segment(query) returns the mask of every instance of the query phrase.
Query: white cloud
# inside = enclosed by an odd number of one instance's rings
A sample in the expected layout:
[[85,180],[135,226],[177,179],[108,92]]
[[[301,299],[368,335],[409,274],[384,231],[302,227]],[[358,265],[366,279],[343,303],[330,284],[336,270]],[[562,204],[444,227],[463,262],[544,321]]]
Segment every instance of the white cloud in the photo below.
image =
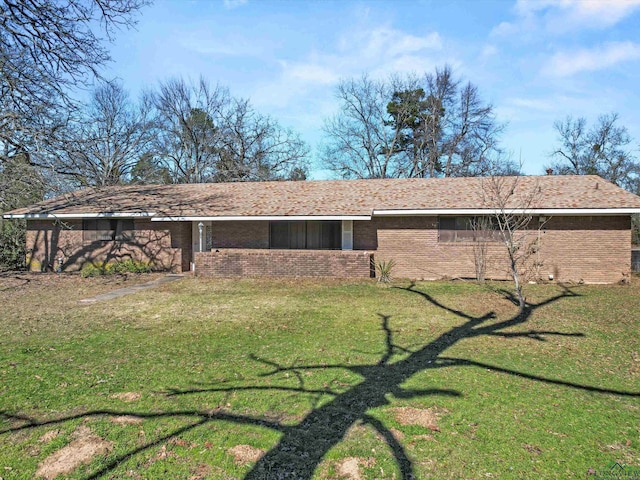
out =
[[365,48],[362,49],[362,53],[369,58],[382,56],[387,58],[405,54],[410,54],[426,50],[438,50],[442,48],[442,41],[438,33],[434,32],[422,37],[406,34],[400,31],[382,27],[367,33],[368,39]]
[[239,38],[215,38],[211,32],[191,32],[182,36],[178,42],[182,47],[188,50],[199,54],[206,55],[239,56],[247,55],[248,56],[259,56],[260,48],[249,43],[245,39]]
[[602,70],[613,66],[622,62],[640,59],[640,45],[632,42],[615,42],[591,49],[583,49],[571,52],[560,52],[553,56],[548,64],[542,71],[549,76],[565,77],[577,74],[581,72]]
[[[499,118],[510,123],[513,122],[527,122],[535,118],[544,118],[556,111],[559,104],[563,103],[562,99],[555,96],[553,98],[531,97],[512,97],[503,99],[495,108]],[[548,123],[551,124],[551,119]]]
[[614,25],[632,13],[640,7],[640,0],[610,0],[606,1],[600,0],[518,0],[516,10],[520,15],[527,16],[543,11],[547,16],[548,25],[553,27],[560,28],[560,22],[573,27],[606,28]]
[[256,90],[252,96],[258,104],[281,106],[317,92],[318,87],[329,89],[342,78],[359,76],[366,71],[373,77],[385,77],[392,73],[402,73],[421,72],[431,69],[436,63],[434,57],[442,48],[442,40],[438,32],[431,32],[422,36],[409,34],[389,27],[382,26],[371,29],[353,29],[337,38],[333,43],[329,42],[324,50],[310,52],[298,61],[280,60],[281,75],[277,80]]
[[324,84],[334,84],[339,78],[330,69],[320,65],[312,63],[290,63],[282,61],[280,63],[287,76],[292,79],[296,79],[304,82]]
[[224,4],[225,8],[230,9],[238,8],[239,7],[244,5],[249,1],[247,0],[224,0]]
[[[347,32],[328,40],[321,50],[313,50],[294,60],[280,60],[278,63],[281,69],[279,77],[267,83],[263,83],[251,93],[251,99],[259,107],[273,112],[296,111],[297,122],[303,122],[305,127],[319,131],[322,123],[322,118],[335,113],[336,103],[333,97],[333,88],[341,78],[358,77],[366,72],[373,78],[382,78],[394,73],[421,73],[431,69],[442,60],[439,56],[444,43],[437,32],[429,32],[422,35],[415,35],[385,26],[378,26],[374,28],[353,28]],[[455,59],[449,59],[449,63],[455,65]]]
[[520,31],[523,28],[515,23],[509,22],[502,22],[493,28],[491,32],[491,36],[495,36],[499,37],[504,36],[504,37],[514,35]]
[[523,108],[531,110],[546,111],[550,111],[554,110],[555,106],[549,99],[531,98],[526,98],[515,98],[507,99],[506,103],[518,108]]
[[480,54],[482,58],[487,58],[492,57],[498,54],[499,50],[495,45],[491,44],[486,44],[482,49]]
[[[389,60],[378,67],[369,70],[370,75],[375,78],[384,78],[393,73],[420,74],[424,72],[432,70],[436,64],[433,58],[428,56],[414,55],[402,55]],[[458,62],[449,61],[448,64],[453,67],[458,65]]]
[[281,62],[283,69],[283,77],[305,80],[311,83],[335,83],[342,77],[359,75],[364,71],[385,76],[393,72],[417,72],[433,65],[432,56],[442,49],[442,39],[436,31],[420,36],[410,34],[387,27],[379,27],[372,29],[365,29],[352,31],[339,37],[333,49],[329,48],[322,52],[311,52],[306,60],[295,63]]
[[514,9],[517,18],[512,22],[502,22],[492,30],[492,34],[496,36],[509,36],[526,33],[534,33],[542,31],[550,33],[560,34],[583,29],[604,29],[615,25],[640,9],[640,0],[518,0]]

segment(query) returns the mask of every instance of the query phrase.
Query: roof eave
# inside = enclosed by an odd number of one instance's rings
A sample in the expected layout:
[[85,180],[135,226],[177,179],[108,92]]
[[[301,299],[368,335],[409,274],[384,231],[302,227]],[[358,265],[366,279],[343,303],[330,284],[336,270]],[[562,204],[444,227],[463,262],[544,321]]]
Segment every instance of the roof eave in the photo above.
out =
[[176,216],[154,217],[151,220],[155,222],[166,221],[254,221],[258,220],[267,221],[318,220],[371,220],[371,215],[265,215],[261,216],[251,215],[245,216]]
[[16,214],[4,214],[3,219],[25,219],[29,220],[42,219],[74,219],[97,218],[138,218],[153,217],[156,212],[100,212],[96,213],[38,213]]
[[[505,209],[506,213],[515,215],[522,214],[545,215],[581,216],[596,215],[627,215],[640,213],[640,207],[624,207],[620,208],[535,208],[525,209],[521,208]],[[373,210],[372,216],[422,216],[445,215],[494,215],[501,212],[499,209],[487,208],[481,208],[465,209],[454,208],[450,209],[403,209]]]

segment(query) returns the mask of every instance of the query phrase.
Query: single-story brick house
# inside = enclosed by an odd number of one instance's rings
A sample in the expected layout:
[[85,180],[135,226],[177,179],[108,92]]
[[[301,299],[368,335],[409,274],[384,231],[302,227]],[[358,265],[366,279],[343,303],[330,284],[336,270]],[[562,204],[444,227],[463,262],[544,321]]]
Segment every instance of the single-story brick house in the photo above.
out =
[[[492,215],[497,207],[486,200],[487,178],[447,178],[439,179],[398,179],[121,186],[80,190],[5,214],[4,218],[27,219],[27,263],[32,270],[52,269],[76,270],[87,264],[131,258],[151,263],[154,268],[176,271],[193,271],[200,276],[310,276],[371,277],[371,259],[395,261],[393,276],[420,279],[475,276],[474,252],[477,242],[469,230],[469,219]],[[640,212],[640,198],[596,176],[502,177],[512,190],[507,207],[512,211],[533,216],[529,228],[536,237],[536,274],[539,278],[594,283],[612,283],[627,279],[631,269],[631,214]],[[487,277],[508,277],[504,245],[495,238],[488,243]]]

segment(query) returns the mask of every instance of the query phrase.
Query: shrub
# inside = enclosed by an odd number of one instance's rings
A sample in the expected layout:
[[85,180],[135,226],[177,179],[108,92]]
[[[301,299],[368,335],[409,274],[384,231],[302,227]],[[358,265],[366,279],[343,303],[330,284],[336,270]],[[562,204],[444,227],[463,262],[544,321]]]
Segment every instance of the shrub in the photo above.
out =
[[393,261],[392,259],[387,261],[379,261],[374,263],[377,274],[378,281],[384,283],[389,283],[392,279],[391,273],[395,265],[394,259]]
[[85,266],[84,266],[81,271],[81,276],[84,278],[90,277],[99,276],[104,274],[104,270],[102,266],[100,265],[89,264]]
[[26,222],[17,220],[5,221],[0,218],[0,271],[11,270],[19,270],[24,268],[25,264],[25,242]]
[[89,264],[82,268],[81,274],[83,278],[105,275],[109,275],[129,273],[147,273],[151,272],[151,267],[147,263],[129,259],[124,261],[104,263],[102,264]]

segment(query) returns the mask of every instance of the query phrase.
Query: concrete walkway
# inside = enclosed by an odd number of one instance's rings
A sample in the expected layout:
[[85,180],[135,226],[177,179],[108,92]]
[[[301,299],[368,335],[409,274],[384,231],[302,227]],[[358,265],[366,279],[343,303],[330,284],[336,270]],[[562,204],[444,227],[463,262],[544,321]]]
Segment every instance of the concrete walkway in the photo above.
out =
[[186,275],[178,274],[169,274],[165,276],[146,283],[136,285],[115,290],[107,293],[80,300],[79,303],[87,304],[99,302],[113,299],[155,287],[159,285],[183,279]]

